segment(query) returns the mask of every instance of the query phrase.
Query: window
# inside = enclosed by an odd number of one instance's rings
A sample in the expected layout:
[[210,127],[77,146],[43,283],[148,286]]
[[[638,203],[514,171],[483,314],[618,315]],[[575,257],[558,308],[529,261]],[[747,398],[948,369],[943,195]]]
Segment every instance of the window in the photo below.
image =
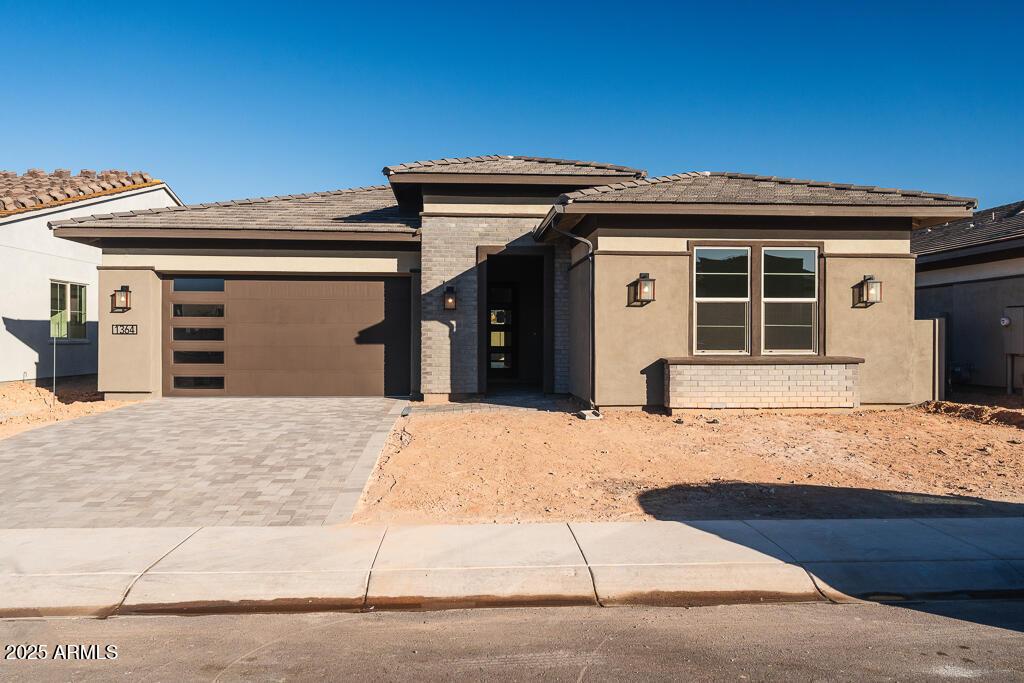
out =
[[224,377],[220,376],[175,376],[173,379],[173,386],[177,389],[224,389]]
[[51,338],[86,339],[86,286],[63,282],[50,282],[50,334]]
[[780,247],[763,249],[763,265],[762,309],[763,330],[762,345],[764,353],[815,353],[817,345],[817,248],[790,248]]
[[177,292],[224,292],[224,278],[192,277],[179,277],[173,279],[173,289]]
[[173,353],[173,363],[178,364],[224,364],[224,351],[181,351],[175,350]]
[[749,350],[750,264],[750,249],[746,247],[701,247],[695,249],[694,297],[695,301],[695,352],[700,353],[745,353]]
[[206,328],[184,327],[173,328],[172,338],[176,341],[224,341],[224,328]]
[[172,311],[174,317],[224,317],[224,304],[213,304],[197,303],[195,304],[173,304]]

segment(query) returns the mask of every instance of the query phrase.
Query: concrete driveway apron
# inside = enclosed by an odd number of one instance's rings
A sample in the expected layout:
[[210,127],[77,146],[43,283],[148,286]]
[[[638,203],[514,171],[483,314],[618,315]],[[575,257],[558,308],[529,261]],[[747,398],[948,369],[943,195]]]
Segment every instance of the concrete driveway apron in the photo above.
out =
[[135,404],[109,412],[34,429],[0,441],[0,528],[237,525],[241,526],[320,525],[347,521],[369,474],[405,401],[383,398],[288,398],[167,398]]

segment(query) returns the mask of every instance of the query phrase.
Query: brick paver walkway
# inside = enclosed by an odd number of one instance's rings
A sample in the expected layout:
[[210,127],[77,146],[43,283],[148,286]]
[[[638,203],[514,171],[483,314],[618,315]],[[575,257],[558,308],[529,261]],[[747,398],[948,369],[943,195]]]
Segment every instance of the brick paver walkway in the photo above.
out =
[[407,402],[380,398],[165,398],[31,430],[0,441],[0,528],[63,527],[233,525],[237,526],[316,525],[346,521],[398,414]]

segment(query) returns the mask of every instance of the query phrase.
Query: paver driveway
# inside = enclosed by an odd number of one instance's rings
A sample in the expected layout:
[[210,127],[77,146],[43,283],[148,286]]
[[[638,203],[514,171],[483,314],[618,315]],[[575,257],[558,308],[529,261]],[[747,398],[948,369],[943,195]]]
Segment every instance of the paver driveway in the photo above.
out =
[[347,520],[388,434],[405,402],[382,398],[166,398],[127,406],[110,412],[43,427],[0,440],[0,528],[138,526],[241,525],[319,525]]

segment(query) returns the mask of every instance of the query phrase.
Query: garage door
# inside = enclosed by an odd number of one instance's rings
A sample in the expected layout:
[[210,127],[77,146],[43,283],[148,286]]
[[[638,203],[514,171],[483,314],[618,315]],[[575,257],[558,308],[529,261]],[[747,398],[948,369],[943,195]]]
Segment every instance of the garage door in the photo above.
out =
[[229,395],[234,396],[349,396],[408,395],[410,388],[410,279],[406,277],[377,277],[301,278],[189,276],[164,279],[163,386],[165,396]]

